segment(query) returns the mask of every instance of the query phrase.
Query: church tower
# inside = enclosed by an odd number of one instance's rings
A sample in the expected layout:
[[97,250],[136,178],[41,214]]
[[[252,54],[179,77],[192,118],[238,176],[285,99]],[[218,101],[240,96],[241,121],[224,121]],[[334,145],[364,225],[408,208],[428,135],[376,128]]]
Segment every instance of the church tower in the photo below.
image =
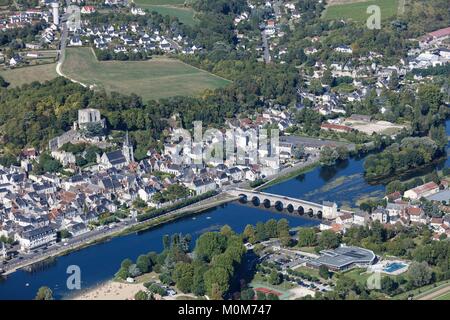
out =
[[134,156],[133,145],[129,142],[128,131],[127,131],[124,143],[122,149],[122,153],[127,161],[127,164],[134,162]]

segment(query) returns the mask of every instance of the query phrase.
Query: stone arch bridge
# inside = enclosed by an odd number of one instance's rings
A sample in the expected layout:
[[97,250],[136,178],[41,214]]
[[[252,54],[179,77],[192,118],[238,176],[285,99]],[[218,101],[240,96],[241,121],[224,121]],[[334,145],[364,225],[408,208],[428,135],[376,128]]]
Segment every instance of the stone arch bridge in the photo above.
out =
[[286,210],[290,213],[296,213],[301,215],[306,214],[312,217],[314,216],[322,218],[324,210],[324,206],[321,204],[294,198],[273,194],[238,188],[226,190],[231,195],[240,198],[241,201],[252,202],[256,206],[262,206],[268,209],[272,207],[280,211]]

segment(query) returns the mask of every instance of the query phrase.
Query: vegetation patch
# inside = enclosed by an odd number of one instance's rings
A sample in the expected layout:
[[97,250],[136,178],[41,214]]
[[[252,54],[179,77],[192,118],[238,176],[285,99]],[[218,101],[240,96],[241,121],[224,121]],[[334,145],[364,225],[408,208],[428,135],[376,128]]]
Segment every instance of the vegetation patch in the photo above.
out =
[[134,93],[143,97],[144,100],[148,100],[166,98],[174,96],[190,96],[198,94],[207,89],[214,89],[228,85],[229,81],[202,70],[193,67],[175,59],[164,58],[160,57],[145,61],[115,61],[99,62],[95,57],[90,48],[71,48],[67,50],[67,55],[62,70],[66,76],[98,89],[103,89],[109,92],[117,92],[129,94]]
[[0,76],[4,78],[9,84],[10,82],[10,87],[19,87],[25,84],[31,83],[35,81],[43,82],[54,79],[58,76],[56,72],[56,65],[53,63],[49,63],[47,64],[38,65],[32,66],[12,69],[4,70],[0,71]]
[[324,14],[324,19],[329,20],[336,20],[341,19],[357,21],[366,21],[370,14],[367,13],[367,8],[372,5],[376,5],[380,7],[381,11],[381,18],[384,20],[392,17],[396,15],[398,10],[398,0],[371,0],[369,1],[359,1],[351,3],[337,4],[328,6]]

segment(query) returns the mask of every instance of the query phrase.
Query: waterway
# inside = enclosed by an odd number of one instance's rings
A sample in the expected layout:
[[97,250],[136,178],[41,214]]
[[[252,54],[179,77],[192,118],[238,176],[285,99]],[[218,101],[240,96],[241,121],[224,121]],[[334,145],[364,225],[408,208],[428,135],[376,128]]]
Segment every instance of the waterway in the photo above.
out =
[[[259,221],[266,221],[272,218],[276,219],[287,218],[292,226],[312,226],[318,222],[305,218],[277,213],[234,203],[230,203],[199,214],[193,217],[188,217],[153,229],[114,238],[106,242],[85,248],[55,259],[47,263],[27,271],[21,270],[0,279],[0,299],[33,299],[39,287],[44,285],[52,288],[55,298],[61,299],[75,292],[67,290],[66,281],[68,275],[66,271],[68,266],[77,265],[81,268],[82,289],[89,288],[112,278],[117,270],[122,260],[126,258],[136,259],[138,255],[152,251],[160,251],[162,247],[162,236],[166,234],[181,233],[190,233],[193,239],[192,246],[198,236],[207,231],[217,230],[227,223],[237,232],[242,232],[247,224],[255,224]],[[364,159],[351,159],[332,167],[318,167],[295,178],[270,187],[264,190],[266,192],[299,198],[320,203],[322,200],[335,201],[340,205],[354,207],[360,200],[384,195],[385,187],[382,183],[373,185],[366,182],[363,175],[363,167]],[[405,179],[424,174],[434,169],[430,168],[407,175]],[[450,165],[450,158],[440,162],[434,167],[439,169]],[[447,121],[447,135],[450,135],[450,121]]]

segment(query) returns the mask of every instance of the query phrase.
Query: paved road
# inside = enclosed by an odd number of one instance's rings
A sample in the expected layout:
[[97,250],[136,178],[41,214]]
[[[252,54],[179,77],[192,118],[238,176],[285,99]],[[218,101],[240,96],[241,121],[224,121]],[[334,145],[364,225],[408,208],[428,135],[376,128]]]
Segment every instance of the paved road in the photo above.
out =
[[263,56],[265,63],[267,64],[271,62],[271,58],[269,50],[268,42],[266,32],[265,34],[265,30],[262,30],[261,33],[263,44],[264,51]]
[[188,212],[200,211],[226,203],[237,199],[224,193],[220,193],[217,195],[209,198],[167,213],[163,215],[140,222],[138,222],[131,218],[127,218],[111,227],[101,227],[79,236],[67,239],[65,243],[62,242],[52,245],[45,250],[39,249],[27,254],[22,254],[10,260],[3,267],[5,274],[11,273],[18,269],[45,259],[50,257],[59,255],[68,250],[75,249],[94,241],[125,231],[131,227],[134,227],[142,225],[163,217],[169,217]]

